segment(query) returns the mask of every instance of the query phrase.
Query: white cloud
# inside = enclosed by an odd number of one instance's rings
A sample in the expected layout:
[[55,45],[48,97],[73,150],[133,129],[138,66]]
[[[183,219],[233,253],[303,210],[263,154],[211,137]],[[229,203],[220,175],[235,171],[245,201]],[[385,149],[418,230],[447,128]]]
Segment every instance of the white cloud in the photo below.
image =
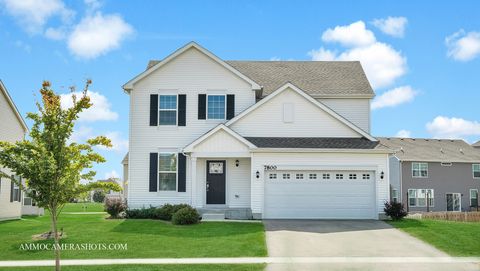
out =
[[[89,91],[87,94],[90,98],[90,100],[93,105],[89,108],[79,114],[78,122],[88,122],[103,121],[118,120],[118,114],[111,110],[111,105],[106,97],[97,92]],[[61,101],[62,107],[67,108],[73,106],[72,96],[69,92],[69,94],[61,94]],[[78,97],[82,95],[79,91],[74,93]]]
[[66,22],[70,20],[74,17],[74,12],[71,10],[65,7],[64,3],[60,0],[0,0],[0,2],[8,13],[16,18],[19,24],[28,32],[32,34],[42,32],[43,27],[51,17],[60,16],[63,21]]
[[102,146],[99,146],[99,148],[107,150],[112,150],[121,153],[128,151],[128,140],[123,138],[119,132],[108,132],[104,135],[111,140],[112,146],[111,148],[107,148]]
[[115,178],[113,179],[120,178],[120,176],[117,171],[113,170],[109,172],[107,172],[105,173],[104,178],[106,179]]
[[437,116],[434,120],[426,124],[426,128],[429,133],[436,138],[463,138],[467,136],[480,136],[480,122],[467,120],[460,118],[440,116]]
[[372,24],[386,34],[395,37],[403,37],[405,32],[405,28],[408,22],[407,18],[403,17],[389,17],[385,19],[375,19],[372,23]]
[[322,47],[320,49],[316,50],[312,50],[307,54],[313,59],[311,60],[320,61],[332,61],[336,59],[336,54],[334,51],[328,50]]
[[377,41],[373,33],[365,27],[364,21],[359,21],[346,26],[336,26],[335,28],[326,30],[321,37],[324,42],[338,42],[347,48],[342,52],[333,51],[322,47],[317,50],[312,50],[307,53],[314,60],[333,61],[331,60],[344,61],[360,61],[373,88],[379,88],[386,87],[393,84],[395,80],[404,75],[407,70],[407,62],[405,57],[398,51],[394,49],[391,45]]
[[81,143],[85,141],[90,138],[93,138],[93,130],[91,127],[83,126],[78,127],[80,128],[75,128],[70,138],[70,142],[74,142]]
[[397,132],[395,136],[397,137],[406,138],[410,138],[411,136],[411,131],[405,130],[401,130]]
[[409,86],[401,86],[385,92],[379,96],[374,99],[371,106],[373,110],[386,107],[394,107],[399,105],[405,103],[412,101],[417,94],[418,93]]
[[66,31],[65,29],[61,27],[59,28],[54,28],[50,27],[48,28],[47,28],[44,34],[45,34],[45,38],[46,37],[53,40],[62,40],[64,39],[66,35]]
[[372,31],[366,29],[365,23],[362,21],[358,21],[346,26],[337,26],[333,29],[329,28],[322,34],[322,40],[325,42],[337,42],[345,46],[350,47],[364,46],[372,44],[376,41],[375,37]]
[[270,60],[271,61],[280,61],[281,59],[281,58],[274,56],[275,57],[271,57]]
[[445,40],[448,49],[447,56],[452,58],[458,61],[468,61],[473,59],[480,55],[480,32],[469,32],[467,33],[462,29],[457,32],[447,37]]
[[97,12],[93,15],[89,15],[82,19],[79,24],[75,26],[73,31],[68,38],[68,49],[76,56],[86,59],[93,59],[110,51],[120,47],[121,42],[133,33],[133,27],[126,23],[120,15],[104,15],[100,12]]

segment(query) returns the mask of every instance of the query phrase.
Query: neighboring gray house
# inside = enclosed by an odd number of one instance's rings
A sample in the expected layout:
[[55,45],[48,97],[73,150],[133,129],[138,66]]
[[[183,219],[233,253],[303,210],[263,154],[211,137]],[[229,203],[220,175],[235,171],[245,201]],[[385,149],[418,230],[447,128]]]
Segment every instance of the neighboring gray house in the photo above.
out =
[[391,199],[403,202],[408,207],[410,212],[423,211],[446,211],[467,211],[474,210],[478,204],[478,192],[480,188],[480,152],[462,140],[438,139],[394,138],[378,138],[382,144],[396,151],[390,158],[390,171]]

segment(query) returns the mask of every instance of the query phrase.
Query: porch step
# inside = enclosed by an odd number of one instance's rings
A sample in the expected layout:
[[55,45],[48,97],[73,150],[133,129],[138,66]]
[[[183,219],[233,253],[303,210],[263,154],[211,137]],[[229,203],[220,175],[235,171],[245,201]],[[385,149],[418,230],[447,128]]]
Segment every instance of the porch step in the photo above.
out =
[[225,213],[206,213],[202,214],[202,221],[218,221],[225,220]]

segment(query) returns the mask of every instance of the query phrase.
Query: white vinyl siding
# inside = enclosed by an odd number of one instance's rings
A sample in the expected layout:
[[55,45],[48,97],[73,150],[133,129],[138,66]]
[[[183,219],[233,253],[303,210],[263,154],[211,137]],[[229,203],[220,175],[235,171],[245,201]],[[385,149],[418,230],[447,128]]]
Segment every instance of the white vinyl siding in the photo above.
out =
[[[349,137],[358,138],[363,136],[351,128],[303,97],[292,89],[287,89],[252,111],[231,125],[230,128],[237,132],[242,136],[259,137],[271,137],[274,130],[274,137]],[[293,104],[294,117],[294,122],[284,122],[284,103],[289,103]]]
[[[129,188],[128,198],[129,206],[133,208],[153,206],[157,206],[166,203],[191,203],[191,186],[189,169],[190,158],[187,157],[187,175],[186,192],[176,192],[172,191],[167,194],[148,193],[148,187],[149,161],[148,152],[159,152],[159,149],[175,147],[178,152],[184,147],[225,120],[198,120],[198,94],[218,94],[213,90],[228,89],[229,94],[235,95],[235,112],[238,114],[255,103],[255,92],[251,89],[251,85],[205,55],[196,49],[191,48],[148,76],[136,83],[129,95],[130,99],[129,130]],[[186,126],[163,126],[153,127],[149,126],[150,106],[150,94],[169,95],[176,94],[186,94]]]
[[415,178],[428,178],[428,163],[412,162],[412,177]]
[[321,98],[316,99],[326,105],[345,118],[366,132],[370,132],[370,99],[360,98]]

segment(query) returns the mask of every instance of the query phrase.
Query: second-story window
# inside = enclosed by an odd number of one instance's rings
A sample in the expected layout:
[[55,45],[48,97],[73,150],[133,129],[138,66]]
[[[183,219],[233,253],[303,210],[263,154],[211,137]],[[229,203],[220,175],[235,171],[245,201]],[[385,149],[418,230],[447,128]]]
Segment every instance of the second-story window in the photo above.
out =
[[472,166],[473,174],[473,178],[480,178],[480,164],[473,164]]
[[419,178],[427,178],[428,176],[428,163],[421,163],[416,162],[412,163],[412,177]]
[[159,125],[177,125],[177,95],[160,95],[159,98]]
[[208,119],[225,119],[226,111],[226,102],[225,95],[208,95],[207,98],[207,113]]

